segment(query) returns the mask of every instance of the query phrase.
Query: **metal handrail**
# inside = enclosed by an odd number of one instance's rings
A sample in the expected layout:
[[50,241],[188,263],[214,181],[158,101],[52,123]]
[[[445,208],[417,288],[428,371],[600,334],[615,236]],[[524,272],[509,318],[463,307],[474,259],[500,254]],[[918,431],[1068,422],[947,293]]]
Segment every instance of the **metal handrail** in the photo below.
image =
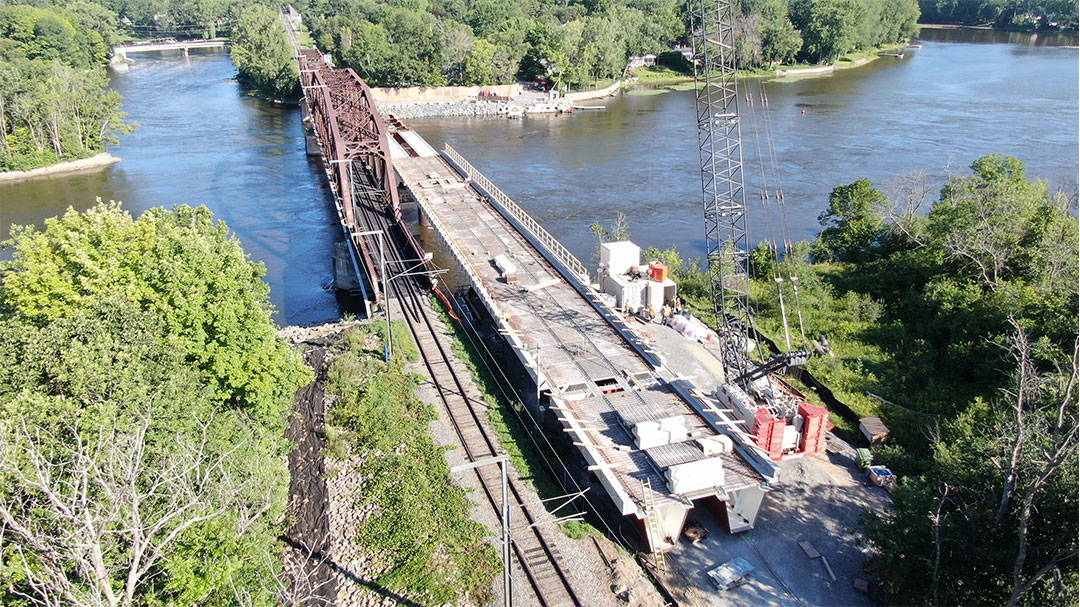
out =
[[588,284],[589,273],[584,265],[554,237],[466,160],[448,144],[444,144],[444,153],[478,185],[510,216],[530,235],[557,261],[584,284]]

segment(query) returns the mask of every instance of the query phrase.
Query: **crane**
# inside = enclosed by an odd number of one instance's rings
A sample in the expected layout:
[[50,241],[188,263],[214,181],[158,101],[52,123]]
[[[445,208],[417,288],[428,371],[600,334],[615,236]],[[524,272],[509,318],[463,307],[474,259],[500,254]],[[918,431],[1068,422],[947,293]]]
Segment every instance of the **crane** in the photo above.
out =
[[[759,364],[748,355],[755,344],[763,361],[758,340],[752,340],[753,319],[749,305],[747,203],[744,187],[737,85],[734,61],[734,0],[688,0],[694,32],[695,75],[697,82],[696,113],[707,261],[714,317],[720,333],[721,356],[726,377],[719,390],[740,412],[751,429],[756,443],[775,459],[780,459],[785,452],[813,453],[823,448],[824,409],[806,403],[798,392],[776,379],[773,373],[804,364],[812,353],[805,351],[785,351]],[[795,426],[796,447],[786,446],[785,425]]]
[[691,21],[696,25],[694,36],[695,76],[701,86],[697,88],[696,109],[699,154],[705,226],[706,254],[715,322],[722,330],[721,351],[728,377],[747,373],[750,361],[746,355],[746,336],[752,322],[748,303],[749,279],[747,268],[748,235],[746,225],[747,206],[743,184],[741,141],[734,59],[734,12],[732,0],[690,0]]

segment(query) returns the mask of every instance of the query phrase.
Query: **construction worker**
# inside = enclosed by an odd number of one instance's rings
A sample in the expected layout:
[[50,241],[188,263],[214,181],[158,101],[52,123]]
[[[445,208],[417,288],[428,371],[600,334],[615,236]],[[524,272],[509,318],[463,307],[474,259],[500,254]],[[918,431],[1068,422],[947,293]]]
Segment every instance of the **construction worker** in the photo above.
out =
[[666,325],[670,318],[672,311],[670,306],[666,304],[662,307],[661,314],[662,312],[662,323]]
[[647,320],[651,322],[655,317],[655,307],[650,303],[648,306],[647,310],[648,316]]

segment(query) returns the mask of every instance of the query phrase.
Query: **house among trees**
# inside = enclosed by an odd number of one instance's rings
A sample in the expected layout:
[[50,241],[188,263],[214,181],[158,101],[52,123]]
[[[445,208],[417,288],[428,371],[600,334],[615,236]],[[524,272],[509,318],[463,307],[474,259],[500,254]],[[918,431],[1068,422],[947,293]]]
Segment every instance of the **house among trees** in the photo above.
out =
[[629,59],[629,68],[634,69],[647,66],[655,66],[657,63],[657,56],[654,54],[648,54],[641,56],[631,56]]

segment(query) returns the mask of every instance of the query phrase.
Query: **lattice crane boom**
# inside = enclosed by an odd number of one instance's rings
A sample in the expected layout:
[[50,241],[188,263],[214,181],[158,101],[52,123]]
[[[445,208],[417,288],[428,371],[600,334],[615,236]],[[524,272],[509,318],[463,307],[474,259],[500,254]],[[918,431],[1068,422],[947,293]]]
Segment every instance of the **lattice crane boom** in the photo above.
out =
[[707,259],[716,323],[725,330],[720,342],[728,377],[738,376],[748,371],[751,365],[744,347],[751,318],[748,301],[749,283],[747,256],[749,238],[746,222],[747,203],[744,190],[737,86],[734,61],[734,10],[732,0],[690,0],[690,11],[694,32],[695,77],[698,83],[696,102]]

